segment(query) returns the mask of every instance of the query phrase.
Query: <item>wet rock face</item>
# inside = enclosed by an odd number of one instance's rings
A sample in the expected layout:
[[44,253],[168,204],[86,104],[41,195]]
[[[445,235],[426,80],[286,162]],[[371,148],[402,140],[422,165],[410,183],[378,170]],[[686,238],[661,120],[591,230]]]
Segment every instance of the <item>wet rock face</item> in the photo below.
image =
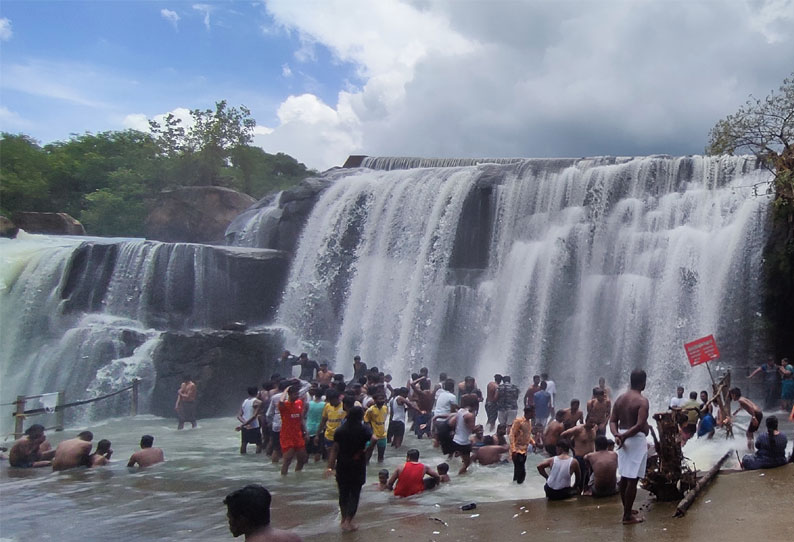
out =
[[[303,180],[300,184],[278,194],[272,194],[264,197],[234,219],[226,230],[226,244],[231,245],[265,248],[294,253],[304,226],[321,193],[331,184],[331,180],[321,177],[312,177]],[[255,231],[246,231],[252,228],[251,223],[262,210],[275,204],[278,208],[278,212],[274,214],[266,225],[253,226]]]
[[11,220],[4,216],[0,216],[0,237],[15,238],[19,230],[19,229]]
[[226,228],[235,217],[255,203],[255,199],[245,194],[227,188],[208,186],[186,187],[161,193],[157,201],[146,219],[146,237],[150,239],[171,242],[182,242],[222,244]]
[[211,330],[202,332],[167,332],[162,335],[160,344],[153,353],[153,362],[157,376],[151,399],[151,412],[158,416],[173,417],[177,391],[184,375],[190,375],[198,389],[197,413],[200,418],[237,415],[242,400],[247,397],[246,389],[250,386],[261,386],[265,376],[271,374],[282,351],[284,338],[280,331],[272,330],[245,332]]
[[85,235],[85,229],[81,223],[71,216],[65,213],[23,212],[18,212],[13,215],[12,219],[14,224],[20,229],[30,233],[64,235]]
[[241,331],[240,326],[270,323],[274,318],[286,279],[289,266],[288,254],[279,251],[187,244],[170,244],[146,241],[116,243],[84,242],[73,252],[60,290],[64,312],[102,312],[139,319],[145,326],[167,330],[201,327],[219,328],[234,323],[239,325],[232,330]]

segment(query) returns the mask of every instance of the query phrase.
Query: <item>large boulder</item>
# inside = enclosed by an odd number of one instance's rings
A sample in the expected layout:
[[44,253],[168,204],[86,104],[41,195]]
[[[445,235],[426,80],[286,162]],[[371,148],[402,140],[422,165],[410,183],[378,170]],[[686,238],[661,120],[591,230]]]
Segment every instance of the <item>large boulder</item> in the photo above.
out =
[[19,230],[19,228],[15,225],[13,221],[4,216],[0,216],[0,237],[15,238]]
[[276,362],[283,349],[284,337],[280,330],[265,329],[253,332],[220,331],[216,330],[197,332],[167,332],[162,334],[160,343],[153,353],[153,359],[156,376],[150,407],[153,414],[168,417],[175,417],[174,408],[177,391],[184,375],[190,375],[197,385],[198,397],[197,413],[200,418],[224,416],[232,416],[237,412],[249,386],[259,386],[266,376],[273,372]]
[[162,192],[148,215],[145,225],[147,238],[169,242],[185,242],[215,244],[222,244],[227,227],[235,217],[255,203],[255,199],[245,194],[227,188],[211,186],[182,187],[181,188]]
[[64,213],[40,212],[16,212],[12,217],[13,222],[21,229],[29,233],[67,235],[85,235],[85,230],[82,224],[77,220],[68,214]]
[[323,191],[331,185],[333,178],[323,175],[305,179],[295,186],[281,192],[264,197],[232,221],[226,231],[226,244],[240,246],[265,248],[294,253],[303,228],[313,208]]

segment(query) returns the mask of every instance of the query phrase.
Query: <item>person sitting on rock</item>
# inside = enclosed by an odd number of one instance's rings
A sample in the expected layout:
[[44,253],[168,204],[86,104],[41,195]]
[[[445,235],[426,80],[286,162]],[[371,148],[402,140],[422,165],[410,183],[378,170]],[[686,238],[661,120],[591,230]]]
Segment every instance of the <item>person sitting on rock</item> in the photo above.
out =
[[787,443],[787,437],[778,431],[778,420],[776,416],[771,416],[766,419],[767,432],[758,436],[755,442],[756,452],[751,455],[745,455],[742,460],[741,463],[744,470],[753,470],[778,467],[783,465],[787,462],[785,454]]

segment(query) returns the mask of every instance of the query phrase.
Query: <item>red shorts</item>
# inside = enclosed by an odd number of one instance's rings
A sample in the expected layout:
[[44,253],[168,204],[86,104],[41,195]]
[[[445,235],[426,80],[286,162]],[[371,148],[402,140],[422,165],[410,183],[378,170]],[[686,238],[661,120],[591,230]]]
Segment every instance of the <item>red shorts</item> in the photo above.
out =
[[298,451],[305,449],[305,440],[302,435],[290,435],[286,434],[282,431],[280,435],[280,443],[283,453],[290,449],[294,449]]

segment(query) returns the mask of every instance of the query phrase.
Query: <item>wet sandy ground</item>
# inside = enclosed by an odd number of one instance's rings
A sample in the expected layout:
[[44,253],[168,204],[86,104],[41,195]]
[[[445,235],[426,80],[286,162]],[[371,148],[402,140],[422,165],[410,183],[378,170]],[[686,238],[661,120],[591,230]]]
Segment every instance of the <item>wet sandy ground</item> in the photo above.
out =
[[[620,523],[621,509],[619,497],[600,499],[582,497],[567,501],[550,503],[543,499],[481,504],[473,511],[465,512],[452,507],[422,508],[414,516],[397,520],[387,520],[354,533],[343,533],[333,529],[321,538],[325,541],[365,542],[406,540],[427,541],[520,541],[538,537],[556,542],[589,540],[598,541],[718,540],[722,542],[744,542],[762,539],[766,542],[794,541],[794,517],[791,512],[794,501],[794,465],[790,464],[782,468],[760,471],[721,473],[699,498],[684,518],[673,518],[676,503],[656,503],[647,492],[640,490],[636,504],[646,519],[645,524],[625,526]],[[369,524],[377,514],[377,510],[361,510],[358,515]]]

